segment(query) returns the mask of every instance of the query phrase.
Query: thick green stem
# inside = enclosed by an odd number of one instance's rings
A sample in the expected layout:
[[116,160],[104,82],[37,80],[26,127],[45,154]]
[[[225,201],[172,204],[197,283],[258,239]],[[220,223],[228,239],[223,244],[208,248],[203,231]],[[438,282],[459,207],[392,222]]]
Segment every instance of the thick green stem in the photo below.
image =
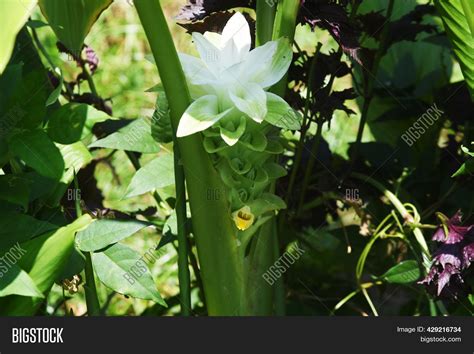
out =
[[257,6],[256,10],[257,14],[256,29],[256,46],[261,46],[267,42],[272,40],[273,28],[275,17],[275,6],[270,4],[272,3],[267,0],[257,0]]
[[[86,282],[84,286],[88,316],[99,316],[101,312],[100,304],[98,298],[93,267],[92,262],[91,256],[90,252],[83,252],[85,259],[85,274]],[[75,201],[75,205],[76,213],[78,218],[82,216],[82,210],[80,206],[80,200],[76,198]],[[75,189],[79,191],[79,186],[77,178],[74,173],[74,181]]]
[[[293,43],[296,27],[296,21],[300,6],[300,0],[281,0],[278,4],[273,31],[273,39],[275,40],[280,38],[285,37],[289,39],[290,43]],[[287,88],[288,80],[288,73],[272,88],[272,91],[282,97],[284,97]]]
[[[203,148],[201,135],[195,134],[188,137],[178,139],[178,146],[185,172],[195,235],[207,305],[209,315],[225,315],[238,314],[242,313],[241,294],[243,282],[241,260],[240,262],[235,227],[232,223],[230,207],[225,199],[213,200],[208,200],[209,190],[218,191],[223,196],[225,190],[219,176],[214,168],[208,155]],[[172,125],[175,131],[181,117],[191,102],[190,96],[181,65],[164,15],[159,0],[135,0],[135,6],[152,50],[165,92],[169,100]]]

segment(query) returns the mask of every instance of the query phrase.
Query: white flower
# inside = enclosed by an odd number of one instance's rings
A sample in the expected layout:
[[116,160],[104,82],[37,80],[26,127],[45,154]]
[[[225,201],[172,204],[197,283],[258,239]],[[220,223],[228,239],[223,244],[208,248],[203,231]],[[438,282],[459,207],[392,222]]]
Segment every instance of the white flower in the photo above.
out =
[[279,120],[293,111],[283,99],[276,95],[265,91],[280,80],[286,73],[291,63],[292,57],[292,51],[288,40],[284,39],[267,43],[250,51],[251,43],[250,29],[245,17],[238,11],[227,23],[222,34],[207,32],[203,35],[199,33],[193,33],[193,38],[201,59],[185,54],[179,54],[192,97],[195,101],[191,104],[181,118],[177,132],[177,137],[184,137],[207,129],[220,121],[220,133],[225,142],[229,145],[234,145],[245,131],[245,121],[242,117],[249,118],[258,123],[265,120],[276,126],[282,126]]

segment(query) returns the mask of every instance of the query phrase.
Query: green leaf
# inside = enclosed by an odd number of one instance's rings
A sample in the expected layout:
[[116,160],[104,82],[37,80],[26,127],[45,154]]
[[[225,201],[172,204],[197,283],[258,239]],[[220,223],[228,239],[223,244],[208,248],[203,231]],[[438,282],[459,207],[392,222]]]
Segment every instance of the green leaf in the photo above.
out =
[[40,292],[31,278],[27,273],[15,264],[3,274],[0,270],[0,297],[3,297],[11,295],[17,295],[31,297],[44,298],[44,295]]
[[451,177],[457,177],[463,175],[470,174],[474,173],[474,159],[470,158],[472,159],[468,159]]
[[267,98],[268,112],[264,120],[277,127],[289,130],[299,130],[301,127],[302,118],[301,114],[289,106],[287,102],[280,97],[274,94],[267,92]]
[[27,131],[14,135],[9,142],[10,149],[15,155],[23,160],[27,165],[31,167],[43,176],[58,180],[61,178],[65,167],[63,159],[59,150],[49,138],[45,132],[41,130],[36,130],[32,131]]
[[166,187],[174,184],[174,162],[172,154],[167,154],[158,157],[137,171],[128,187],[124,198],[128,198],[140,195],[151,191],[155,189]]
[[85,39],[91,28],[101,14],[112,2],[112,0],[70,0],[66,1],[62,0],[39,0],[39,4],[43,13],[60,41],[66,45],[73,53],[77,53],[81,51]]
[[407,260],[409,261],[404,261],[398,264],[391,268],[384,274],[380,278],[387,282],[391,283],[400,284],[405,284],[414,282],[418,280],[421,275],[418,263],[414,260]]
[[27,209],[29,200],[30,188],[30,181],[24,177],[20,175],[12,175],[0,175],[0,200],[5,200],[10,202],[21,206],[25,209]]
[[46,106],[49,106],[55,103],[58,99],[61,93],[62,88],[64,80],[61,70],[59,68],[55,68],[55,72],[59,75],[60,79],[60,83],[59,84],[51,93],[48,98],[46,102]]
[[307,242],[312,246],[312,248],[320,252],[328,252],[335,251],[340,244],[340,240],[330,232],[324,229],[320,229],[309,227],[304,229],[300,236]]
[[29,16],[36,4],[36,0],[2,0],[0,3],[0,21],[2,28],[0,32],[0,74],[3,72],[9,60],[13,50],[17,34],[21,29],[28,19]]
[[91,106],[81,103],[68,103],[55,110],[48,121],[47,132],[50,137],[56,142],[63,144],[71,144],[87,138],[92,135],[92,129],[95,124],[113,118],[103,112],[98,110]]
[[474,101],[474,16],[472,0],[435,0],[436,7],[442,19],[448,36],[454,48],[454,51],[459,61],[467,84],[471,93],[471,97]]
[[57,229],[57,226],[45,221],[39,220],[27,215],[15,212],[3,212],[0,216],[0,253],[14,245],[17,242],[23,242],[52,230]]
[[[450,177],[456,177],[462,175],[468,174],[472,174],[474,171],[474,159],[469,159]],[[463,146],[461,148],[463,152],[471,157],[474,157],[474,152],[470,152],[467,147]]]
[[158,292],[150,271],[142,259],[141,255],[126,246],[120,244],[116,244],[99,253],[92,253],[92,260],[94,268],[100,281],[110,288],[119,293],[138,298],[148,300],[152,300],[166,307],[166,304]]
[[157,98],[156,103],[156,107],[152,119],[151,132],[154,139],[159,143],[170,143],[173,139],[173,135],[171,123],[169,107],[167,99],[165,93],[162,91],[160,91]]
[[59,282],[65,279],[71,279],[75,275],[80,274],[84,270],[85,264],[85,256],[79,251],[74,247],[73,250],[65,265],[61,274],[57,277],[56,281]]
[[86,229],[78,233],[76,237],[76,247],[83,251],[89,252],[99,250],[130,236],[144,228],[149,226],[151,224],[136,220],[124,221],[109,219],[101,219],[94,222]]
[[70,145],[63,145],[57,144],[65,164],[65,168],[66,170],[61,178],[61,182],[68,185],[73,180],[74,172],[77,173],[80,169],[88,164],[92,161],[92,156],[86,146],[82,142],[78,142]]
[[[45,295],[49,292],[55,281],[61,274],[70,256],[74,246],[74,234],[78,231],[86,227],[92,220],[89,215],[84,215],[72,223],[53,232],[49,232],[41,236],[35,238],[20,245],[26,252],[18,262],[18,266],[27,272],[36,285],[39,291]],[[0,314],[11,316],[31,316],[35,314],[38,307],[41,303],[40,299],[35,299],[15,296],[5,298],[5,301],[0,302]]]
[[267,212],[278,210],[287,208],[285,202],[279,197],[275,195],[268,193],[264,193],[257,199],[252,201],[249,206],[253,214],[257,217]]
[[88,164],[92,161],[92,155],[83,143],[80,141],[70,145],[65,145],[55,144],[59,149],[65,164],[65,170],[61,178],[52,192],[47,196],[47,204],[53,206],[58,205],[60,201],[74,177],[74,173],[78,173],[80,169]]
[[141,118],[134,121],[117,132],[112,134],[89,145],[89,148],[107,148],[145,153],[157,153],[159,150],[159,146],[152,137],[150,124],[148,122],[145,118]]

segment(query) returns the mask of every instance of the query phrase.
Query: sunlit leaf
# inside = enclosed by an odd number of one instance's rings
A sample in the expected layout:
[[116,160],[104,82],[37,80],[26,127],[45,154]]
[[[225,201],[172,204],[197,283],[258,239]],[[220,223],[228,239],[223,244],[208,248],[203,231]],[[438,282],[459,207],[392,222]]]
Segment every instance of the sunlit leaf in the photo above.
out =
[[144,228],[150,226],[150,224],[140,221],[134,220],[127,221],[103,219],[94,222],[87,228],[78,233],[76,237],[76,247],[87,252],[99,250],[130,236]]
[[116,244],[103,251],[105,252],[92,253],[92,257],[93,265],[99,279],[108,287],[119,293],[146,300],[152,300],[166,307],[166,305],[156,288],[155,283],[149,270],[142,258],[142,256],[133,250],[121,244]]

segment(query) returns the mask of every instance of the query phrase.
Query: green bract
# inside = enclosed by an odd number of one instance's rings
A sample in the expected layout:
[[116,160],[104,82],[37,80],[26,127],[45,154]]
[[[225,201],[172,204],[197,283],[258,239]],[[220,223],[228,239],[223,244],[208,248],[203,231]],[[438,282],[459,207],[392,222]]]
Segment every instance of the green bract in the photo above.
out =
[[181,118],[177,133],[177,137],[184,137],[217,125],[220,129],[220,135],[227,145],[234,145],[241,137],[246,129],[246,122],[250,119],[258,123],[265,121],[278,127],[298,129],[300,125],[286,122],[288,117],[294,114],[293,110],[282,98],[265,90],[280,81],[289,68],[292,58],[292,49],[287,39],[269,42],[262,46],[250,51],[251,42],[250,29],[245,17],[240,13],[236,13],[227,23],[222,34],[207,32],[203,35],[199,33],[193,33],[193,38],[201,59],[184,54],[179,54],[192,96],[195,100]]

